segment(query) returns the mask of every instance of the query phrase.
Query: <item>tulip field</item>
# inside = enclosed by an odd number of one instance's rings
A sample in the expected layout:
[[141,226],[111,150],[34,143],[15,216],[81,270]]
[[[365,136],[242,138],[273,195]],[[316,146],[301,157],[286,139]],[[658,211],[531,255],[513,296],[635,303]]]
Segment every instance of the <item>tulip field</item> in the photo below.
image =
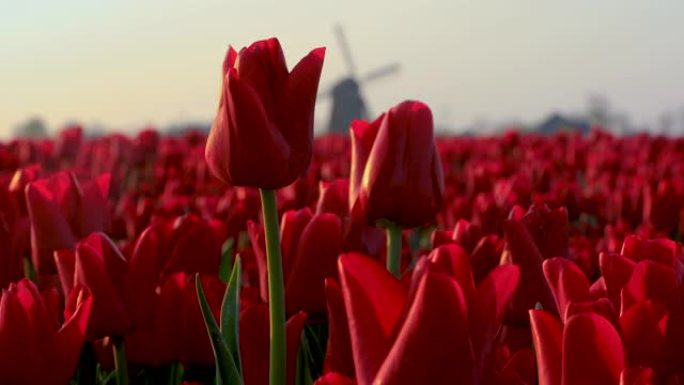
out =
[[149,127],[132,136],[115,133],[89,138],[79,126],[66,127],[51,139],[14,139],[0,143],[0,383],[15,385],[117,384],[328,385],[449,385],[684,385],[684,253],[680,242],[684,233],[684,140],[644,134],[620,137],[598,126],[587,135],[569,131],[548,135],[510,131],[496,135],[435,137],[430,107],[411,99],[391,106],[373,121],[354,120],[347,135],[313,136],[313,112],[326,49],[314,49],[288,71],[278,40],[269,38],[237,51],[230,47],[222,67],[216,64],[223,81],[216,115],[210,133],[190,129],[181,136],[167,136]]

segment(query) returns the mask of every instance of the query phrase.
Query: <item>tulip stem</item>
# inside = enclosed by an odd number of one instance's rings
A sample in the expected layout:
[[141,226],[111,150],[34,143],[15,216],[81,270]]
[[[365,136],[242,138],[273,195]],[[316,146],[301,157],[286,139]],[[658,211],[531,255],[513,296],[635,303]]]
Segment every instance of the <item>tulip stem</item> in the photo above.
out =
[[123,338],[118,337],[114,337],[113,341],[114,351],[114,360],[117,383],[117,385],[129,385],[128,376],[128,372],[126,359],[125,355],[125,351],[124,342]]
[[401,261],[402,239],[402,228],[394,223],[388,222],[385,225],[387,237],[387,253],[386,264],[388,271],[398,278],[401,276]]
[[280,243],[280,235],[275,190],[260,189],[265,236],[267,260],[268,285],[270,320],[270,364],[269,381],[270,385],[284,385],[286,377],[286,357],[284,288],[284,284]]

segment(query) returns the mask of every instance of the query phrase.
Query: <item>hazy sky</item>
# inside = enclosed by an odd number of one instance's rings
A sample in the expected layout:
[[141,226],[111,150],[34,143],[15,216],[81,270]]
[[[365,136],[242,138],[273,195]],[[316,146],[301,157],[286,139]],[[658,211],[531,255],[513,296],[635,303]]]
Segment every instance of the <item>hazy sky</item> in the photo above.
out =
[[[362,0],[309,1],[97,0],[22,1],[0,0],[0,136],[7,136],[10,127],[32,115],[41,114],[52,128],[72,119],[127,130],[148,123],[166,124],[181,119],[210,120],[216,109],[221,59],[228,43],[240,47],[263,37],[278,36],[291,66],[312,48],[321,45],[329,47],[321,83],[322,89],[347,72],[332,27],[337,21],[343,25],[357,66],[362,73],[397,60],[402,66],[400,74],[363,87],[374,114],[406,98],[421,99],[431,106],[438,124],[461,127],[479,119],[498,121],[514,119],[537,120],[551,110],[582,111],[588,93],[599,92],[608,96],[615,107],[629,112],[636,121],[654,121],[663,110],[684,106],[684,0],[444,0],[438,1]],[[320,124],[324,124],[328,107],[322,102],[317,112]]]

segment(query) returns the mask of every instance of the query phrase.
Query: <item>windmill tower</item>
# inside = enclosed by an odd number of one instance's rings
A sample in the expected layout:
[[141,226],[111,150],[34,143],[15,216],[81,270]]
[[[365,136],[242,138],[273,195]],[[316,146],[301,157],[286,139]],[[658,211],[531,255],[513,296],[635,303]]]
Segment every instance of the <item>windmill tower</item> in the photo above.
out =
[[332,106],[331,113],[327,129],[328,132],[347,134],[352,120],[357,119],[368,119],[371,115],[362,94],[361,86],[394,73],[398,71],[400,67],[398,63],[394,63],[381,67],[369,72],[359,77],[357,69],[352,58],[350,49],[341,26],[337,25],[335,28],[335,33],[347,68],[348,74],[329,89],[323,92],[321,96],[332,98]]

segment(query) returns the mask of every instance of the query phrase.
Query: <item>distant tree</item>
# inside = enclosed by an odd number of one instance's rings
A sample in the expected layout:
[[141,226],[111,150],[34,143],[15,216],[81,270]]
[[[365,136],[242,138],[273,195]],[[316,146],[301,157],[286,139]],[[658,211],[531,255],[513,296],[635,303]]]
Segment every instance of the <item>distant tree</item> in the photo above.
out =
[[26,121],[15,126],[14,131],[14,135],[18,137],[38,138],[42,138],[47,136],[47,129],[44,121],[39,117],[32,117]]

